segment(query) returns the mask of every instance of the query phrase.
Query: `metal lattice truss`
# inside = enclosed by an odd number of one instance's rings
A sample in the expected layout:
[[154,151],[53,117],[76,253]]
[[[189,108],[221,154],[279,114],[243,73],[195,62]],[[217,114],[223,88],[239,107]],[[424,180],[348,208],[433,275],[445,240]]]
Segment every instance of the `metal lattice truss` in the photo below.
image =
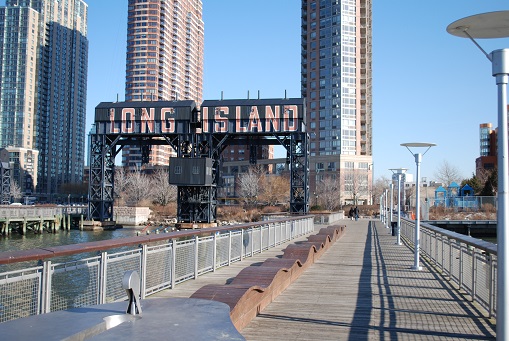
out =
[[[114,160],[124,145],[150,146],[155,145],[170,145],[180,158],[212,158],[212,186],[178,186],[178,221],[182,223],[211,223],[216,221],[217,205],[217,186],[219,182],[221,155],[225,148],[231,145],[245,145],[253,150],[260,145],[282,145],[286,148],[291,177],[290,209],[291,213],[307,213],[309,208],[308,202],[309,194],[308,182],[309,168],[309,138],[305,131],[304,113],[300,112],[298,119],[286,117],[281,119],[282,124],[274,121],[274,116],[267,117],[262,115],[257,118],[248,119],[261,130],[268,126],[267,131],[257,131],[253,133],[246,133],[243,125],[240,132],[214,132],[210,123],[202,117],[202,121],[198,122],[193,101],[185,102],[154,102],[153,107],[164,107],[159,115],[145,108],[150,108],[151,103],[101,103],[96,109],[96,133],[91,135],[89,198],[89,219],[96,219],[102,221],[113,221],[113,205],[115,197],[114,180]],[[273,131],[270,124],[274,125],[285,124],[286,131]],[[213,123],[221,127],[224,123],[224,117],[219,116],[219,123]],[[237,119],[234,124],[241,124],[246,118]],[[128,107],[144,108],[141,112]],[[250,163],[256,163],[256,158],[251,158]],[[263,120],[267,123],[263,125],[257,120]],[[301,102],[293,102],[303,107]],[[266,101],[259,105],[268,105]],[[219,106],[223,111],[225,107]],[[149,129],[150,133],[144,134]],[[248,117],[249,113],[242,117]]]
[[89,219],[98,219],[102,221],[112,220],[113,215],[114,189],[114,172],[115,144],[108,135],[98,134],[93,134],[91,138],[90,172],[89,187]]
[[11,182],[10,169],[9,164],[5,162],[0,162],[0,182],[1,180],[0,187],[0,204],[1,204],[5,205],[10,203],[10,186]]

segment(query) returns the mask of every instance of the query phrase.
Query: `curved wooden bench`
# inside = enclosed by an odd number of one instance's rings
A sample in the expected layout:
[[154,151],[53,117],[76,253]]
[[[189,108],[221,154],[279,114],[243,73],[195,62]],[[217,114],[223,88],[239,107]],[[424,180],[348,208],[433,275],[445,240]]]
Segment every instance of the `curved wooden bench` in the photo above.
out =
[[229,284],[221,285],[206,285],[195,292],[190,298],[208,299],[225,303],[230,306],[230,316],[233,323],[238,330],[242,330],[248,323],[292,283],[310,266],[337,240],[345,233],[345,225],[336,225],[320,229],[317,234],[309,236],[307,241],[289,245],[284,251],[282,258],[274,258],[268,259],[258,266],[251,266],[243,269]]

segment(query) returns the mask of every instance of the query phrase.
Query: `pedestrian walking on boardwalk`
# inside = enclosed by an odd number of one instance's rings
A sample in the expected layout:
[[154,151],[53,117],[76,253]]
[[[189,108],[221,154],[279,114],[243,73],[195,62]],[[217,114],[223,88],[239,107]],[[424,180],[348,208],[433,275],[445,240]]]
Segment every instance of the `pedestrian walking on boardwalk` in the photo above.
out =
[[354,208],[354,213],[353,211],[355,219],[357,221],[359,217],[359,210],[357,206]]

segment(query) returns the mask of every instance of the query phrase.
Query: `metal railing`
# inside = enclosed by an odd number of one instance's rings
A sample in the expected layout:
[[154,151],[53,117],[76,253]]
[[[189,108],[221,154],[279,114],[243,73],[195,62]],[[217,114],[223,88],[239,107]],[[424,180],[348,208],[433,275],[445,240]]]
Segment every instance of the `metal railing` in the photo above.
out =
[[125,300],[127,296],[121,285],[124,272],[135,269],[140,275],[142,298],[162,290],[173,288],[178,284],[231,264],[285,242],[314,231],[313,216],[301,216],[226,227],[184,231],[79,244],[32,250],[6,252],[0,253],[0,264],[8,264],[2,267],[18,267],[14,270],[0,272],[0,322],[53,311]]
[[[420,227],[420,255],[424,258],[459,288],[464,291],[476,302],[487,311],[489,318],[496,316],[496,296],[497,248],[495,244],[450,231],[424,223]],[[401,235],[409,245],[414,245],[415,224],[414,220],[401,219]]]

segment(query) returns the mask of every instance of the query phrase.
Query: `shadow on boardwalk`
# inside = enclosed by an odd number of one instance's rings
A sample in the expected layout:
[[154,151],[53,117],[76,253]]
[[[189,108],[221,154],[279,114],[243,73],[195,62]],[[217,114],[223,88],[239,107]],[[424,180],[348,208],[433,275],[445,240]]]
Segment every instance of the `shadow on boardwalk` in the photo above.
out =
[[419,340],[495,340],[495,322],[490,320],[437,273],[424,262],[422,271],[412,271],[413,251],[408,247],[395,245],[395,239],[380,222],[366,220],[352,221],[347,220],[340,222],[347,225],[347,231],[344,237],[339,241],[242,331],[247,340]]

